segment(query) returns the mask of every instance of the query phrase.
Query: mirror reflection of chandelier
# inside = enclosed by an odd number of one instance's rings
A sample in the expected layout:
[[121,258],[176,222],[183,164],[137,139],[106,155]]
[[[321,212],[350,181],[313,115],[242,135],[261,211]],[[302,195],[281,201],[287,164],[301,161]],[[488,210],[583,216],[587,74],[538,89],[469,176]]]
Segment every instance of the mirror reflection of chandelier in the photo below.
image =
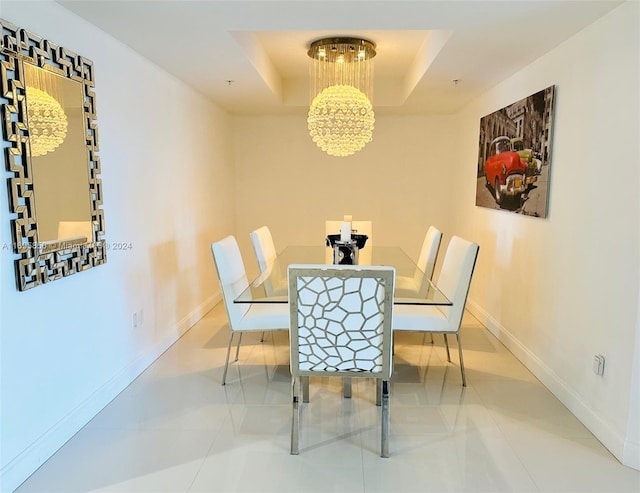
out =
[[375,120],[372,104],[373,82],[373,58],[376,54],[374,43],[364,39],[339,37],[321,39],[311,43],[307,54],[311,59],[310,77],[311,81],[311,102],[307,121],[310,134],[314,142],[330,156],[349,156],[362,149],[372,138]]
[[41,69],[35,69],[35,80],[28,80],[29,84],[26,87],[27,110],[28,114],[29,137],[32,157],[42,156],[53,151],[63,143],[67,133],[68,121],[62,105],[54,95],[59,92],[55,75],[48,73]]

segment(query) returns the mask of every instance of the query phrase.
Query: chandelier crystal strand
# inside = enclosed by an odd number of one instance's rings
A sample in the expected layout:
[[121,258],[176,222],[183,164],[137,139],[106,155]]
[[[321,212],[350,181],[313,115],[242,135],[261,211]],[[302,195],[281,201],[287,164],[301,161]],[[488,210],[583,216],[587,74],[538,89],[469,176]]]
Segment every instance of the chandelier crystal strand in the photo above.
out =
[[373,58],[375,54],[375,45],[370,41],[352,38],[328,38],[311,43],[308,54],[312,61],[310,66],[311,90],[310,96],[311,102],[307,121],[310,134],[314,142],[323,150],[333,156],[349,156],[362,149],[372,138],[375,120],[372,104],[373,88]]
[[58,88],[56,75],[48,73],[44,70],[25,64],[27,109],[30,135],[29,136],[32,157],[42,156],[55,150],[63,143],[67,133],[68,123],[66,115],[60,101],[62,99]]

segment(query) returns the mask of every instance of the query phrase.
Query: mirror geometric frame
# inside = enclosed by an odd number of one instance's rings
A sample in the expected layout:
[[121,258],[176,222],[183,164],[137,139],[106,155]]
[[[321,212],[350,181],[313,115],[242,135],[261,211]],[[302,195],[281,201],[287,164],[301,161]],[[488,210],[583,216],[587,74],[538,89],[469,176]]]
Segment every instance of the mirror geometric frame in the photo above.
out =
[[[98,136],[96,120],[93,62],[0,18],[0,109],[6,170],[11,174],[7,181],[13,245],[13,253],[19,255],[15,262],[17,288],[21,291],[79,272],[106,262],[104,215],[102,208],[102,184],[99,176],[101,168],[98,153]],[[39,241],[30,146],[24,70],[25,62],[42,69],[78,82],[82,85],[83,102],[82,115],[87,153],[88,181],[92,230],[92,236],[87,243],[74,244],[62,242],[44,247]]]

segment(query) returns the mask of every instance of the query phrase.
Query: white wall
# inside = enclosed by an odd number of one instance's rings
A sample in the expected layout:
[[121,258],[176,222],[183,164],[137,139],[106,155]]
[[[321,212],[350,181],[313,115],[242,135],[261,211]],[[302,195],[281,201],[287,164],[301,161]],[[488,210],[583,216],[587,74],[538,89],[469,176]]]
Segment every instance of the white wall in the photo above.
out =
[[[639,96],[638,2],[627,2],[472,103],[458,115],[461,158],[453,181],[464,184],[460,197],[474,197],[476,155],[479,118],[555,83],[557,92],[550,183],[549,215],[546,220],[475,207],[470,201],[457,201],[454,225],[461,234],[477,241],[481,248],[469,304],[475,314],[492,329],[621,461],[626,443],[628,453],[625,462],[639,469],[637,425],[638,417],[630,414],[632,400],[637,413],[638,378],[632,379],[634,364],[634,349],[640,341],[637,322],[639,270],[639,161]],[[607,357],[604,378],[592,373],[593,356],[598,353]]]
[[[24,292],[16,291],[13,268],[14,256],[8,248],[0,248],[1,323],[1,438],[1,491],[11,491],[18,485],[220,299],[209,246],[212,241],[234,231],[232,150],[228,117],[210,102],[132,51],[53,2],[2,2],[1,17],[93,60],[95,67],[98,120],[107,244],[131,243],[131,250],[108,250],[107,264]],[[0,241],[4,246],[11,243],[6,186],[0,187]],[[132,312],[143,310],[143,325],[132,330]]]
[[339,158],[328,156],[315,145],[308,134],[305,117],[235,117],[236,206],[238,239],[249,272],[257,272],[249,238],[250,231],[263,225],[270,226],[277,250],[289,245],[324,245],[326,219],[341,219],[346,214],[351,214],[354,220],[373,220],[372,240],[378,245],[396,245],[401,242],[412,256],[417,257],[428,226],[433,224],[448,232],[450,209],[441,205],[450,202],[452,155],[455,148],[453,118],[444,116],[402,117],[376,115],[376,126],[372,142],[353,156]]

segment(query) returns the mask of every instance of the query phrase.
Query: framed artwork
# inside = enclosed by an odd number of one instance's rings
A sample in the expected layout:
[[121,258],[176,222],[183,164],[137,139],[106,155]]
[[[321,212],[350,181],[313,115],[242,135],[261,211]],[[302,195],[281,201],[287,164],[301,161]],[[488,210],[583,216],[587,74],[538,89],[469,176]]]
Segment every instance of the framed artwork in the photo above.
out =
[[543,218],[547,216],[553,122],[554,114],[555,86],[551,86],[481,118],[480,123],[477,175],[476,206],[505,210],[515,213]]

